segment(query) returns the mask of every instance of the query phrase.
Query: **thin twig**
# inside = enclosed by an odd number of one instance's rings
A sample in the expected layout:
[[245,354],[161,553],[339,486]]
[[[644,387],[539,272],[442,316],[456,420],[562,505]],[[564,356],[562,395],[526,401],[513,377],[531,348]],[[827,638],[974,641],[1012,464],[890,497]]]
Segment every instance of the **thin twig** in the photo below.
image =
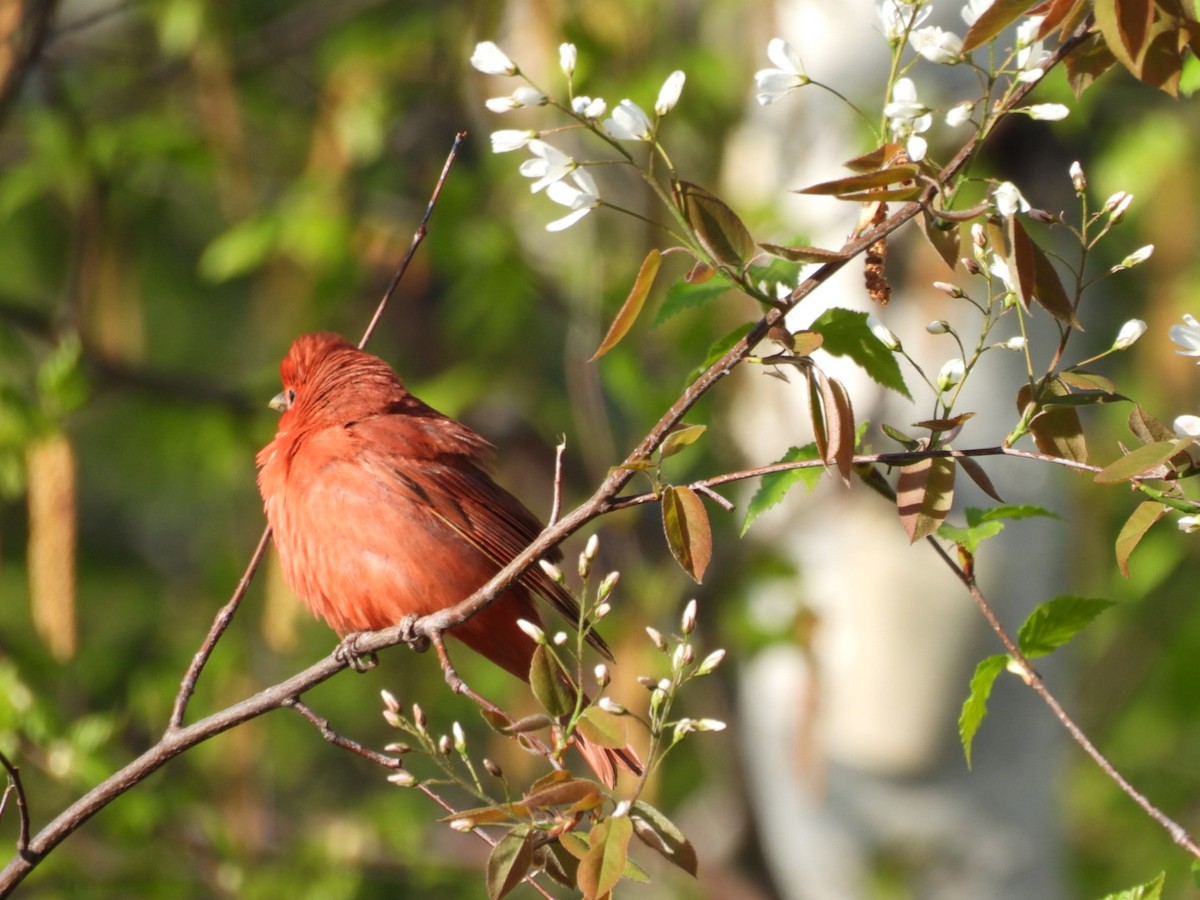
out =
[[1072,738],[1106,775],[1150,817],[1167,831],[1175,843],[1195,857],[1200,858],[1200,847],[1183,827],[1169,817],[1128,781],[1090,740],[1069,715],[1048,688],[1042,678],[998,619],[985,596],[979,588],[973,574],[966,571],[957,563],[932,535],[927,540],[943,561],[963,584],[992,630],[1000,640],[1009,656],[1017,662],[1022,680],[1045,702]]
[[0,752],[0,764],[7,772],[10,784],[4,795],[4,803],[0,805],[0,814],[7,803],[10,790],[15,792],[19,822],[19,832],[16,846],[18,854],[22,857],[27,857],[29,851],[30,835],[30,822],[28,808],[24,791],[19,772],[19,768],[10,761],[4,754]]
[[556,524],[561,513],[563,473],[563,463],[566,446],[566,438],[564,434],[556,446],[555,459],[555,470],[553,486],[553,500],[548,524],[552,526]]

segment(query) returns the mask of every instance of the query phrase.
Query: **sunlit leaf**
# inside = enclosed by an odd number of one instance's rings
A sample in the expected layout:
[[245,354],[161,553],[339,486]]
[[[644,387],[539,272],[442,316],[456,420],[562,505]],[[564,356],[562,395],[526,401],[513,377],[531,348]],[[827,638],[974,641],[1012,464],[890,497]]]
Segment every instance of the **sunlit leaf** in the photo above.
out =
[[852,171],[860,173],[869,173],[883,168],[894,160],[902,153],[907,153],[904,145],[896,143],[887,143],[863,155],[847,161],[843,165]]
[[598,746],[616,749],[624,748],[628,743],[628,731],[626,718],[605,711],[595,706],[586,709],[576,725],[577,730],[590,742]]
[[[1087,462],[1087,448],[1081,422],[1075,409],[1067,406],[1060,406],[1042,409],[1031,421],[1029,428],[1038,449],[1048,455],[1080,462]],[[1019,390],[1017,396],[1017,408],[1022,414],[1031,401],[1032,389],[1026,383]],[[1067,394],[1067,387],[1056,380],[1046,386],[1043,399]]]
[[964,36],[962,51],[965,54],[992,40],[1036,3],[1029,0],[995,0],[980,15]]
[[1085,391],[1097,391],[1109,394],[1118,394],[1117,385],[1110,378],[1082,369],[1075,369],[1061,372],[1059,378],[1069,386]]
[[1038,606],[1024,622],[1017,634],[1018,644],[1024,654],[1031,658],[1046,655],[1069,641],[1104,611],[1114,605],[1113,601],[1069,595],[1062,595]]
[[1155,878],[1142,884],[1105,896],[1102,900],[1161,900],[1163,890],[1165,886],[1166,877],[1165,872],[1160,872]]
[[664,299],[655,316],[654,324],[658,325],[685,310],[704,306],[728,292],[730,286],[722,279],[715,279],[697,283],[677,282],[669,288]]
[[[759,487],[749,504],[741,532],[743,536],[751,525],[759,516],[779,503],[796,483],[802,483],[811,491],[819,481],[823,470],[817,466],[806,468],[791,469],[765,475],[761,478]],[[816,445],[811,443],[800,448],[792,447],[777,463],[788,463],[820,459]]]
[[508,894],[524,877],[529,870],[533,855],[533,832],[525,828],[519,828],[511,831],[498,841],[491,853],[487,862],[486,881],[489,900],[498,900]]
[[578,885],[586,898],[598,898],[610,892],[620,880],[624,872],[628,855],[628,845],[633,833],[633,825],[628,815],[607,819],[595,825],[589,835],[590,847],[580,862],[577,875]]
[[646,299],[652,287],[661,263],[661,252],[653,248],[645,258],[635,279],[634,284],[612,323],[605,337],[589,361],[594,362],[615,346],[628,332],[640,314]]
[[1149,472],[1165,462],[1190,443],[1189,440],[1177,440],[1160,441],[1144,445],[1119,458],[1095,475],[1094,481],[1099,484],[1114,484],[1126,481]]
[[1128,421],[1128,426],[1135,436],[1144,444],[1162,441],[1174,440],[1176,436],[1172,429],[1160,422],[1157,418],[1146,412],[1139,403],[1130,414]]
[[795,246],[791,247],[774,244],[764,243],[759,245],[764,250],[771,254],[793,262],[808,263],[823,263],[843,260],[845,256],[844,252],[808,246]]
[[889,186],[914,179],[919,172],[919,166],[912,164],[894,166],[872,172],[853,175],[817,184],[794,191],[794,193],[820,195],[847,195]]
[[1004,523],[999,521],[991,521],[971,526],[963,527],[954,526],[949,524],[942,524],[936,531],[938,537],[962,546],[969,553],[974,555],[982,542],[988,538],[996,536],[1004,530]]
[[1157,522],[1167,511],[1167,507],[1157,501],[1147,500],[1138,505],[1122,527],[1116,540],[1116,557],[1119,569],[1124,576],[1128,577],[1129,573],[1128,563],[1129,557],[1153,524]]
[[698,869],[698,861],[694,847],[678,827],[659,810],[642,800],[637,800],[634,804],[630,815],[633,822],[635,834],[645,843],[669,861],[691,875],[696,877]]
[[679,190],[683,213],[703,247],[719,262],[730,267],[739,268],[755,255],[756,246],[748,230],[739,218],[723,201],[700,186],[687,182],[679,182]]
[[867,325],[867,313],[839,308],[832,308],[821,314],[810,327],[823,336],[822,350],[836,356],[847,356],[867,373],[871,378],[882,386],[897,392],[908,399],[912,399],[904,380],[894,354],[875,338]]
[[660,456],[665,459],[676,454],[692,444],[700,438],[706,430],[708,426],[696,424],[682,426],[669,433],[662,443],[660,450]]
[[1009,656],[1001,654],[987,657],[979,662],[971,679],[969,694],[961,709],[958,727],[968,769],[972,763],[972,746],[974,738],[987,713],[987,703],[996,678],[1004,670]]
[[1064,62],[1069,83],[1076,98],[1078,97],[1117,62],[1115,57],[1100,34],[1092,34],[1068,54]]
[[670,486],[664,489],[661,503],[664,532],[673,555],[682,567],[697,583],[701,582],[712,555],[712,540],[710,523],[703,502],[691,488]]
[[552,652],[544,644],[538,644],[534,650],[530,671],[530,683],[534,696],[546,711],[554,717],[566,715],[575,708],[575,695],[568,685],[566,674]]
[[599,786],[593,781],[581,779],[571,779],[529,794],[522,801],[523,805],[533,810],[541,810],[549,806],[570,805],[594,799],[598,800],[602,796]]
[[897,506],[902,524],[912,543],[933,533],[945,518],[952,504],[955,469],[954,461],[949,458],[939,457],[924,459],[901,468],[897,488]]
[[961,237],[960,226],[956,223],[936,218],[926,209],[923,210],[920,224],[922,232],[939,256],[952,271],[957,267],[961,248]]

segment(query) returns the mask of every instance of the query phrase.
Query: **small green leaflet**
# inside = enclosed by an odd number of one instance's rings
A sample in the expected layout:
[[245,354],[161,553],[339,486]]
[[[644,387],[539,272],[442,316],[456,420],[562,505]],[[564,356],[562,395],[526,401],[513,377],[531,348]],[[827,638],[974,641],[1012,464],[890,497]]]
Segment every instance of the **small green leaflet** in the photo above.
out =
[[743,323],[721,338],[713,342],[708,349],[704,360],[689,373],[686,384],[690,385],[705,372],[708,368],[725,354],[753,328],[753,323]]
[[1165,872],[1160,872],[1155,878],[1143,884],[1128,888],[1117,893],[1107,895],[1101,900],[1160,900],[1165,883]]
[[979,662],[971,679],[969,696],[964,702],[959,719],[959,733],[968,769],[972,764],[972,745],[974,737],[987,713],[987,703],[995,680],[1004,669],[1008,661],[1006,653],[987,657]]
[[1062,595],[1038,606],[1029,616],[1018,632],[1018,643],[1023,653],[1032,658],[1045,655],[1065,644],[1115,602],[1105,599],[1080,597],[1072,595]]
[[663,301],[656,314],[653,325],[659,325],[684,310],[706,305],[730,290],[730,285],[721,277],[699,284],[689,284],[683,281],[677,281],[669,288]]
[[938,536],[946,540],[963,546],[969,553],[974,554],[983,541],[1000,533],[1004,528],[1003,520],[1036,517],[1058,518],[1057,514],[1035,505],[1003,504],[986,510],[968,508],[965,515],[967,522],[966,528],[943,524],[937,531]]
[[[810,492],[824,473],[824,465],[815,465],[809,468],[790,469],[762,476],[759,488],[750,502],[740,535],[744,535],[751,525],[760,515],[781,502],[791,488],[798,482],[803,482]],[[777,463],[791,463],[811,460],[819,461],[820,457],[815,442],[802,447],[789,449]]]
[[824,338],[822,349],[836,356],[847,356],[864,370],[871,378],[884,387],[895,391],[908,399],[912,399],[904,381],[896,357],[871,332],[866,323],[868,314],[840,308],[833,308],[822,314],[810,327]]

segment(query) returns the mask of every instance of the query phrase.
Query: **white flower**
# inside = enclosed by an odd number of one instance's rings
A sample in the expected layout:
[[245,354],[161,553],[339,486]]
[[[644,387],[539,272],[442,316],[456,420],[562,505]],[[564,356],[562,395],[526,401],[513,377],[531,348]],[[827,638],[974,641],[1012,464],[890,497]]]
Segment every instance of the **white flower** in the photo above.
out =
[[906,34],[924,22],[932,12],[932,6],[922,3],[911,3],[904,0],[880,0],[877,10],[883,34],[888,43],[894,46],[903,40]]
[[537,137],[538,132],[531,130],[504,129],[496,131],[491,134],[492,149],[494,153],[510,152],[521,148]]
[[958,35],[935,26],[929,26],[910,32],[910,44],[917,53],[933,63],[952,65],[962,61],[962,40]]
[[996,345],[998,348],[1013,351],[1020,351],[1025,348],[1027,342],[1025,337],[1018,335]]
[[893,351],[897,350],[901,347],[901,343],[894,333],[882,322],[873,316],[868,315],[866,321],[869,329],[874,336],[888,349]]
[[600,200],[597,187],[589,173],[582,169],[575,169],[570,174],[570,179],[574,182],[574,186],[568,184],[564,181],[554,181],[547,189],[547,196],[555,202],[567,207],[571,210],[567,216],[549,223],[546,227],[547,231],[556,232],[566,229],[582,218],[592,209],[600,205]]
[[1002,216],[1010,217],[1019,212],[1028,212],[1031,206],[1012,182],[1003,182],[993,190],[993,201],[997,210]]
[[919,135],[928,130],[932,123],[932,115],[927,107],[918,99],[915,86],[910,78],[898,78],[893,86],[891,102],[884,107],[884,114],[889,118],[889,129],[894,139],[905,143],[907,154],[912,161],[917,162],[924,158],[927,147],[927,141]]
[[1016,62],[1019,69],[1018,80],[1024,82],[1038,81],[1042,75],[1041,65],[1050,57],[1050,53],[1043,48],[1043,42],[1036,39],[1045,16],[1034,16],[1027,19],[1017,28],[1016,37],[1017,56]]
[[1070,109],[1066,105],[1058,103],[1043,103],[1013,110],[1017,112],[1021,112],[1036,120],[1051,121],[1056,121],[1064,119],[1069,115]]
[[758,92],[756,97],[760,105],[767,105],[775,102],[788,93],[809,83],[810,79],[806,76],[800,56],[790,44],[780,38],[774,38],[768,43],[767,56],[777,67],[758,70],[754,76]]
[[961,15],[965,23],[969,26],[973,26],[979,18],[981,14],[989,8],[992,4],[993,0],[967,0],[966,4],[961,11]]
[[1150,258],[1154,250],[1154,245],[1150,244],[1142,247],[1132,252],[1119,263],[1111,268],[1110,272],[1115,273],[1129,269],[1141,264]]
[[945,392],[959,383],[965,375],[965,364],[961,358],[952,358],[941,367],[936,380],[937,387],[940,392]]
[[535,158],[524,161],[519,168],[520,175],[537,180],[531,185],[531,192],[536,193],[554,183],[559,181],[578,167],[578,163],[571,157],[549,144],[539,139],[531,139],[528,144],[529,149]]
[[655,111],[658,116],[664,116],[675,106],[679,99],[686,79],[684,71],[676,70],[666,79],[659,92],[655,105]]
[[1173,423],[1173,430],[1177,437],[1182,438],[1200,438],[1200,417],[1193,415],[1184,415],[1176,418]]
[[1176,351],[1178,355],[1200,357],[1200,322],[1190,314],[1184,314],[1183,319],[1185,324],[1172,326],[1169,332],[1170,339],[1183,349]]
[[1115,225],[1121,222],[1134,199],[1134,195],[1123,192],[1119,192],[1111,197],[1105,208],[1110,214],[1110,222]]
[[503,113],[515,109],[545,105],[547,101],[546,96],[535,88],[526,86],[516,89],[511,96],[491,98],[485,101],[485,106],[494,113]]
[[652,128],[648,115],[635,103],[628,99],[623,99],[613,111],[612,117],[604,121],[603,128],[608,135],[618,140],[650,140]]
[[1126,349],[1138,340],[1146,331],[1148,327],[1146,322],[1136,318],[1127,321],[1123,324],[1113,344],[1113,349],[1118,350]]
[[576,46],[571,43],[562,43],[559,48],[560,67],[566,76],[570,79],[575,68],[577,60],[577,53]]
[[604,114],[607,108],[606,102],[601,98],[592,98],[585,96],[576,96],[571,102],[572,111],[578,115],[591,120],[597,119]]
[[1200,516],[1183,516],[1177,522],[1178,529],[1185,533],[1190,534],[1200,530]]
[[512,76],[517,73],[518,68],[500,48],[493,41],[485,41],[477,44],[470,60],[471,65],[483,74]]
[[946,112],[945,119],[946,125],[950,127],[958,127],[967,123],[970,119],[974,109],[974,102],[970,101],[965,101],[956,105]]
[[1076,160],[1069,168],[1069,175],[1071,179],[1073,187],[1077,194],[1083,194],[1087,187],[1087,182],[1085,174],[1080,163]]

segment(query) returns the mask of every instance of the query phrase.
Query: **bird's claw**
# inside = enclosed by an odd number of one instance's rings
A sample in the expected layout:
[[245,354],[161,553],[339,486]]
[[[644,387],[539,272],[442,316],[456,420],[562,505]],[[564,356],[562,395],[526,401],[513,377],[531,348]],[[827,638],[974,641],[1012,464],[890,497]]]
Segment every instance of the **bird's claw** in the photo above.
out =
[[401,618],[398,624],[401,640],[409,646],[409,648],[417,652],[425,652],[430,646],[429,636],[416,630],[416,625],[421,617],[415,614],[407,614]]
[[334,653],[337,659],[346,663],[353,671],[361,673],[369,671],[378,665],[378,657],[374,651],[360,652],[356,646],[357,640],[363,632],[355,632],[345,636],[338,645]]

